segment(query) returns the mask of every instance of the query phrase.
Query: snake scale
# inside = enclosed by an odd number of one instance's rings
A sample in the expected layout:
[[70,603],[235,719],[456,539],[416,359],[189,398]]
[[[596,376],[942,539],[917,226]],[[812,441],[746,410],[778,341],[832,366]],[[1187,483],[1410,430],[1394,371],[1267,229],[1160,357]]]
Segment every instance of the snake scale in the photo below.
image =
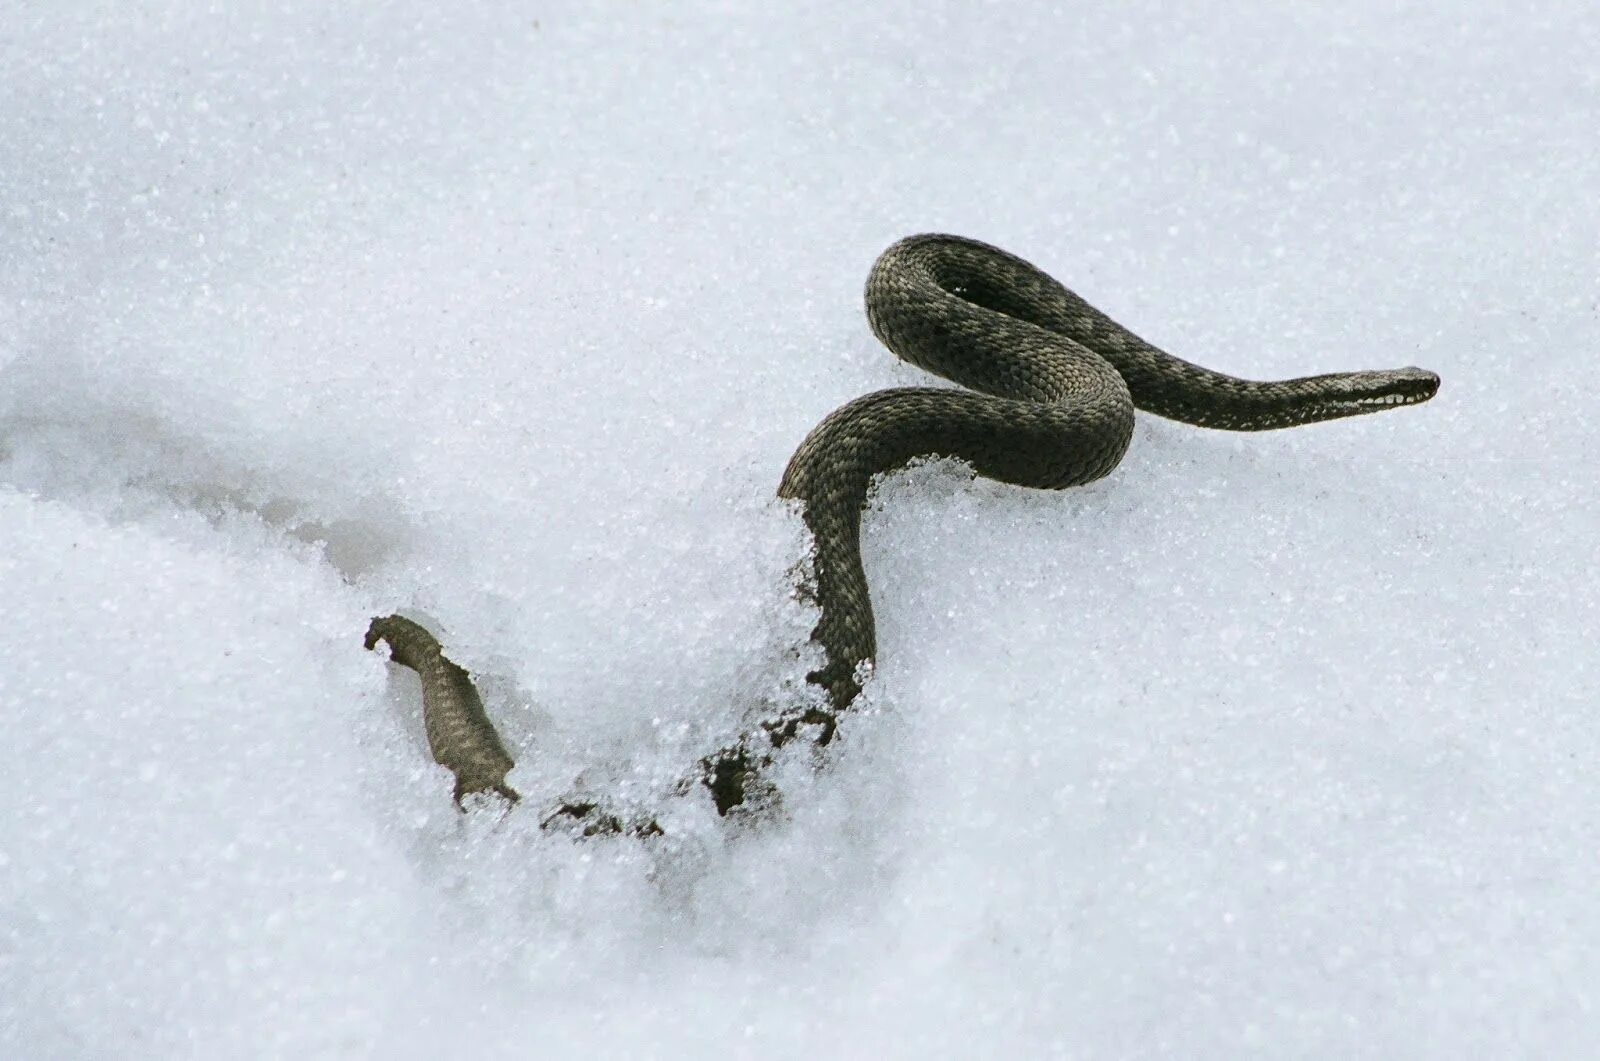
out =
[[[1419,368],[1337,373],[1267,383],[1240,379],[1185,362],[1141,340],[1030,263],[988,244],[949,235],[917,235],[898,241],[878,258],[865,285],[866,312],[873,332],[898,357],[967,388],[893,388],[865,395],[829,414],[798,447],[781,479],[778,496],[798,501],[815,544],[812,571],[801,590],[816,601],[821,615],[811,637],[822,649],[823,665],[807,677],[822,693],[817,703],[762,722],[731,745],[704,757],[681,787],[706,786],[721,814],[746,803],[779,748],[801,735],[822,746],[832,740],[839,718],[856,700],[876,652],[874,618],[860,554],[860,519],[873,478],[923,456],[958,457],[986,478],[1027,487],[1059,489],[1087,483],[1110,473],[1127,450],[1137,409],[1198,426],[1241,431],[1276,429],[1426,402],[1438,389],[1439,377]],[[504,779],[512,763],[466,671],[445,658],[435,637],[409,619],[393,616],[373,620],[366,647],[385,640],[395,661],[417,671],[423,682],[425,723],[434,758],[455,773],[457,802],[477,791],[517,798]],[[585,800],[559,803],[544,824],[564,823],[583,832],[659,832],[653,820],[626,820]]]

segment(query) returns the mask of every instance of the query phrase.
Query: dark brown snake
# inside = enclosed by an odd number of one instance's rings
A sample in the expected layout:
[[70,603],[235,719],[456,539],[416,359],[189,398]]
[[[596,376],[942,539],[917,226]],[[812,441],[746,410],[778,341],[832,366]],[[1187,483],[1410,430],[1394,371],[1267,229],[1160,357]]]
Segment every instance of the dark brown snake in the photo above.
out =
[[[704,757],[682,787],[707,786],[720,814],[746,803],[779,748],[800,735],[824,746],[857,696],[876,650],[873,614],[860,554],[860,518],[873,478],[923,456],[958,457],[983,477],[1023,486],[1058,490],[1096,480],[1116,467],[1130,442],[1135,408],[1198,426],[1241,431],[1273,429],[1369,413],[1429,400],[1439,387],[1436,374],[1417,368],[1339,373],[1272,382],[1246,381],[1184,362],[1142,341],[1034,266],[993,246],[948,235],[918,235],[899,241],[879,256],[864,289],[868,319],[876,336],[899,357],[969,389],[896,388],[865,395],[830,414],[803,440],[783,475],[777,494],[798,501],[815,543],[813,574],[801,591],[814,598],[822,613],[811,637],[823,649],[825,664],[807,677],[823,694],[818,703],[763,722],[733,744]],[[387,641],[394,659],[422,676],[426,727],[435,759],[455,773],[457,800],[480,791],[517,799],[504,780],[512,764],[467,673],[444,657],[434,637],[412,621],[394,616],[373,620],[366,646]],[[651,819],[626,820],[585,801],[559,803],[544,821],[585,832],[659,832]]]

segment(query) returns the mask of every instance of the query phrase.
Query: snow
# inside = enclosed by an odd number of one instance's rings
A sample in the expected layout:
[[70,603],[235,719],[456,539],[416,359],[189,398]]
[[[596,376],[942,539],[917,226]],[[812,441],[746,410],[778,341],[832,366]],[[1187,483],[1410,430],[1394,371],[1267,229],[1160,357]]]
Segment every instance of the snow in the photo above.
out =
[[[957,4],[310,3],[24,3],[0,36],[0,597],[9,623],[0,643],[0,1053],[7,1057],[524,1056],[1560,1056],[1593,1043],[1600,972],[1596,539],[1597,264],[1600,17],[1591,4]],[[1255,378],[1420,364],[1445,380],[1430,405],[1282,433],[1233,437],[1143,417],[1126,461],[1105,481],[1060,495],[1012,490],[937,461],[884,480],[864,527],[881,637],[879,673],[822,773],[791,767],[778,820],[728,824],[694,799],[671,806],[669,841],[576,841],[539,832],[535,807],[580,785],[655,801],[684,767],[804,676],[810,615],[788,595],[804,529],[772,495],[792,447],[831,408],[873,388],[926,382],[871,339],[859,290],[877,251],[912,231],[955,231],[1014,250],[1180,357]],[[447,775],[426,757],[415,677],[360,649],[368,617],[397,610],[425,618],[483,682],[529,804],[505,817],[453,812]]]

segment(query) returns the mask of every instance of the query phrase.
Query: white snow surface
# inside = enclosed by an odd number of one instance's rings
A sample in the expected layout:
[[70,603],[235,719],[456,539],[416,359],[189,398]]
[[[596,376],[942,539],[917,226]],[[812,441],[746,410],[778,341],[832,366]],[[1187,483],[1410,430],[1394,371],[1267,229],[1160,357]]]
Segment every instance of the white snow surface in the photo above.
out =
[[[1347,3],[565,2],[322,4],[295,0],[16,2],[0,35],[0,767],[0,1055],[7,1057],[669,1057],[1572,1056],[1600,1032],[1600,609],[1594,578],[1600,327],[1600,11],[1590,2]],[[882,645],[871,691],[818,772],[790,763],[781,814],[739,823],[666,793],[683,769],[804,678],[811,616],[789,591],[806,534],[773,492],[790,451],[828,410],[872,388],[930,382],[871,338],[859,290],[877,252],[915,231],[955,231],[1012,249],[1176,355],[1256,379],[1421,364],[1445,381],[1430,405],[1279,433],[1228,436],[1142,416],[1126,460],[1103,482],[1060,494],[1005,488],[938,461],[884,479],[864,523]],[[360,646],[368,617],[397,610],[425,619],[482,682],[514,753],[525,804],[505,817],[451,808],[448,774],[426,755],[416,678]],[[578,785],[665,808],[669,839],[577,841],[538,830],[538,809]]]

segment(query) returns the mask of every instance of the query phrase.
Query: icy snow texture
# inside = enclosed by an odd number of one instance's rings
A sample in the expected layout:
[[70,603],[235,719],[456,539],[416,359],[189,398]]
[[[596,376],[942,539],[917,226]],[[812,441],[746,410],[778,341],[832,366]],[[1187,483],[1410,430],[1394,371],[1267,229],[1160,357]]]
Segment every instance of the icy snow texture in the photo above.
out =
[[[453,1056],[972,1056],[1557,1054],[1594,1043],[1600,959],[1596,439],[1600,19],[1593,4],[825,3],[314,3],[60,2],[11,10],[0,46],[0,708],[0,1053],[8,1057]],[[883,644],[872,699],[819,777],[787,776],[786,819],[746,829],[718,822],[703,801],[679,807],[670,844],[540,836],[533,810],[459,818],[422,742],[415,678],[360,649],[367,616],[399,608],[429,619],[486,684],[533,803],[583,783],[652,800],[682,767],[802,675],[808,617],[786,593],[804,542],[797,518],[770,498],[790,450],[826,411],[870,388],[924,382],[870,338],[858,295],[872,257],[897,236],[927,229],[978,236],[1031,258],[1145,336],[1201,363],[1257,378],[1419,363],[1445,379],[1430,406],[1275,435],[1227,436],[1144,418],[1126,462],[1103,483],[1059,495],[1000,488],[939,462],[887,480],[865,526]]]

